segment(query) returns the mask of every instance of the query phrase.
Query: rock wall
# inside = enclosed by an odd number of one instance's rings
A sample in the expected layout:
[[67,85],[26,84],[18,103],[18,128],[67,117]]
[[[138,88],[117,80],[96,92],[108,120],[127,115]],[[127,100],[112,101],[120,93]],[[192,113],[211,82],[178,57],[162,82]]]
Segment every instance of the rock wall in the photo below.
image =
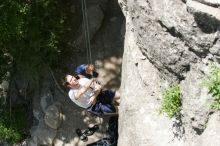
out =
[[[209,72],[208,62],[212,61],[219,64],[220,50],[220,16],[219,1],[215,0],[142,0],[119,0],[120,5],[126,18],[126,29],[122,69],[122,80],[121,89],[122,93],[119,117],[119,146],[185,146],[210,145],[215,146],[220,145],[219,137],[220,133],[218,129],[220,121],[220,111],[210,111],[208,105],[212,98],[205,88],[201,87],[201,83],[205,78]],[[159,109],[161,105],[162,93],[170,84],[176,82],[180,84],[182,99],[182,105],[181,116],[170,119],[164,115],[159,115]]]

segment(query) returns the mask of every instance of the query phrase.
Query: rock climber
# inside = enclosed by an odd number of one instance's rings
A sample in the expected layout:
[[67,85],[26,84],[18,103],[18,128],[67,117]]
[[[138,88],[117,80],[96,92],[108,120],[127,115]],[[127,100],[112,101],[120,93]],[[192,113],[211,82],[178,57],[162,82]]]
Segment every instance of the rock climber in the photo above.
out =
[[83,78],[85,77],[89,79],[91,79],[93,76],[93,78],[97,78],[99,74],[95,71],[95,66],[92,64],[82,64],[78,66],[77,66],[74,72],[75,72],[75,73],[79,78]]
[[106,90],[102,90],[102,85],[96,82],[96,78],[90,78],[90,79],[83,77],[85,78],[80,78],[78,79],[72,75],[69,74],[65,75],[65,85],[70,89],[68,94],[70,98],[74,103],[83,108],[88,110],[88,111],[96,114],[109,113],[114,113],[117,111],[112,103],[117,100],[120,99],[120,94],[118,91]]

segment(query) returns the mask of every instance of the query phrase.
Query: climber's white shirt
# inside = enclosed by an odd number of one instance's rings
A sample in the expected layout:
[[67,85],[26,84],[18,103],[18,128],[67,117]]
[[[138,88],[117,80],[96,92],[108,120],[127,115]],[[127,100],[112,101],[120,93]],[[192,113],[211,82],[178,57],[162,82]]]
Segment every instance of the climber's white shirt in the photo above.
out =
[[80,88],[78,89],[70,89],[70,90],[68,94],[71,100],[79,106],[83,108],[88,108],[88,107],[92,105],[88,103],[90,102],[89,101],[90,97],[94,95],[94,93],[92,89],[90,87],[80,98],[79,96],[79,100],[78,98],[76,101],[75,96],[80,89],[90,80],[86,78],[82,78],[78,80],[80,85]]

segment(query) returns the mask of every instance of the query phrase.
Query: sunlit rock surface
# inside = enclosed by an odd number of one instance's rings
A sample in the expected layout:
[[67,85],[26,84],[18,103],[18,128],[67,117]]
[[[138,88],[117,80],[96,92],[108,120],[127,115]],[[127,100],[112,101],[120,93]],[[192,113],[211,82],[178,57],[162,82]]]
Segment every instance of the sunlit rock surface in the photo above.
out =
[[[118,0],[126,19],[126,29],[122,69],[122,85],[121,83],[122,98],[120,107],[119,128],[119,146],[169,146],[220,145],[219,140],[219,131],[214,129],[218,127],[217,123],[214,127],[213,121],[219,122],[218,116],[210,111],[208,106],[212,99],[211,95],[208,92],[201,84],[209,73],[210,70],[208,66],[209,61],[213,61],[219,64],[220,27],[219,14],[219,1],[203,0],[166,0],[162,1],[158,0]],[[170,119],[165,115],[160,115],[159,110],[161,103],[162,93],[168,86],[175,82],[180,85],[182,98],[182,105],[181,116]],[[213,135],[208,137],[204,138],[208,134]],[[210,124],[212,126],[206,127]]]

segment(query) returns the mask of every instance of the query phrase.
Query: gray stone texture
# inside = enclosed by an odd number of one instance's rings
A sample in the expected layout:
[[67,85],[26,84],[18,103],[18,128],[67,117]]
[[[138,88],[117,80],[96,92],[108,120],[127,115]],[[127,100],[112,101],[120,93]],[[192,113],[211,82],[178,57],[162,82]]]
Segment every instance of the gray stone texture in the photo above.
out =
[[[213,61],[219,64],[219,48],[220,26],[218,2],[210,1],[195,1],[189,0],[185,1],[175,0],[119,0],[119,4],[122,9],[126,19],[126,28],[123,59],[122,66],[122,80],[121,89],[122,93],[120,109],[119,126],[119,146],[185,146],[210,145],[215,146],[220,145],[219,138],[217,130],[208,127],[209,123],[213,124],[215,120],[218,121],[216,117],[216,111],[211,111],[208,106],[212,99],[211,95],[208,92],[201,84],[209,73],[208,61]],[[162,93],[168,86],[174,82],[179,83],[181,88],[182,104],[181,115],[170,119],[165,115],[159,115],[159,110],[161,103]],[[211,134],[212,138],[206,135]]]

